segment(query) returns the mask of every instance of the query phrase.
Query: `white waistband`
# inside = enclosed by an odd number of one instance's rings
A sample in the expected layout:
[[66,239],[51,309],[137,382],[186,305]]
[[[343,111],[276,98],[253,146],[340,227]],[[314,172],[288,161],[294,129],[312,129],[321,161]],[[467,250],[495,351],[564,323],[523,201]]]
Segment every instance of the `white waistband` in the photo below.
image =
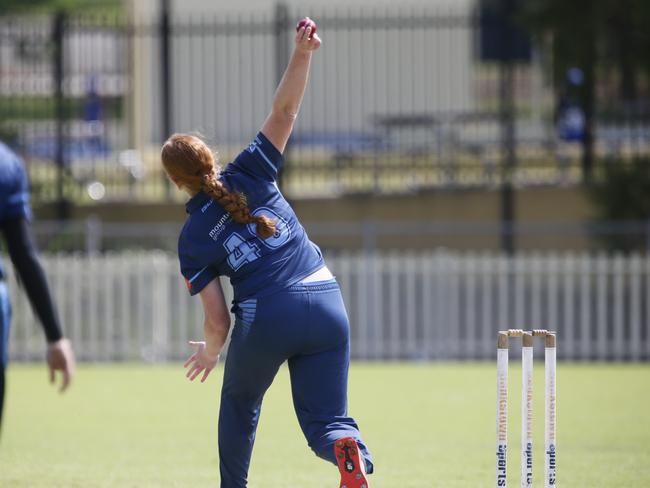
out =
[[318,270],[310,275],[304,278],[300,283],[308,283],[312,282],[325,281],[334,278],[333,274],[330,271],[327,267],[328,266],[324,266]]

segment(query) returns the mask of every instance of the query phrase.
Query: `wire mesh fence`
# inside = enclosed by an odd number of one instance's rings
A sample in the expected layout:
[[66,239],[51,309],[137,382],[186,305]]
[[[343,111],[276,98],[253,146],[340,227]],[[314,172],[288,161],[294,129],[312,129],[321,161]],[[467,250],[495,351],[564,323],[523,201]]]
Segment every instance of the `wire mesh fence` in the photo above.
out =
[[[296,130],[287,151],[283,185],[285,193],[293,198],[351,193],[388,193],[474,186],[498,187],[507,179],[515,185],[570,185],[582,182],[581,143],[562,134],[556,88],[551,82],[553,69],[537,46],[523,46],[523,56],[508,61],[490,54],[500,42],[480,12],[470,7],[445,8],[423,5],[391,7],[326,6],[312,12],[326,44],[314,58],[310,84]],[[84,202],[116,200],[152,201],[171,198],[158,163],[158,145],[172,131],[199,131],[217,148],[225,164],[254,136],[271,105],[273,91],[288,60],[297,12],[281,3],[274,8],[246,14],[201,15],[163,15],[152,20],[116,15],[65,15],[0,18],[0,136],[12,140],[27,160],[36,200]],[[603,109],[597,118],[595,151],[598,159],[628,159],[650,153],[650,127],[645,92],[641,89],[635,111]],[[614,98],[605,77],[599,91],[608,101]]]

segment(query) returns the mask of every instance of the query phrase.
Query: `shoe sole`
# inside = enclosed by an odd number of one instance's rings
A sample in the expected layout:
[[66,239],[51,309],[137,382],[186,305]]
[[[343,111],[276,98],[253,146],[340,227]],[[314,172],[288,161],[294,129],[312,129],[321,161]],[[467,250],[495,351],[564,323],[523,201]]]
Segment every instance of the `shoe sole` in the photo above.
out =
[[339,439],[335,442],[334,449],[337,462],[341,477],[340,488],[369,488],[369,484],[367,480],[358,446],[354,438],[349,437]]

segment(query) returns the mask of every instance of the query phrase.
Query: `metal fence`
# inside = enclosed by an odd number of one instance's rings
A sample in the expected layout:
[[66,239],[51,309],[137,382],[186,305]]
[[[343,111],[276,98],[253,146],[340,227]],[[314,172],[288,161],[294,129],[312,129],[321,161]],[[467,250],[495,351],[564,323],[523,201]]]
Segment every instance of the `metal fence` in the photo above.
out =
[[[492,254],[464,254],[441,252],[403,253],[347,253],[330,253],[328,263],[340,282],[352,327],[352,357],[365,360],[484,360],[494,358],[496,330],[507,328],[546,328],[558,331],[558,357],[567,360],[650,360],[650,258],[646,255],[528,254],[510,258]],[[95,255],[49,255],[44,260],[65,329],[75,344],[80,359],[90,361],[116,361],[135,360],[156,361],[177,360],[187,355],[186,340],[202,337],[202,313],[198,299],[188,296],[174,255],[157,252]],[[14,315],[10,352],[14,360],[32,360],[42,358],[44,339],[14,278],[10,277]],[[226,286],[228,301],[232,295]]]
[[[579,166],[580,144],[558,137],[554,88],[550,83],[552,68],[534,47],[524,59],[509,63],[509,76],[504,78],[504,63],[487,54],[496,42],[481,16],[472,7],[444,8],[423,4],[413,6],[381,7],[330,6],[309,11],[318,21],[325,47],[314,58],[312,76],[301,115],[287,155],[284,190],[292,198],[353,192],[406,192],[426,188],[501,185],[506,173],[515,185],[575,184],[583,180]],[[0,133],[14,141],[27,160],[37,201],[157,200],[169,197],[158,163],[158,146],[171,131],[201,131],[218,149],[225,163],[253,137],[270,107],[273,91],[288,59],[297,12],[279,3],[274,9],[252,13],[212,16],[164,14],[158,20],[126,18],[122,15],[57,15],[50,17],[0,17]],[[626,158],[650,153],[650,126],[646,93],[640,92],[633,117],[611,110],[597,119],[595,152],[599,158]],[[504,163],[517,162],[512,174],[504,171]],[[613,103],[612,91],[599,87]]]

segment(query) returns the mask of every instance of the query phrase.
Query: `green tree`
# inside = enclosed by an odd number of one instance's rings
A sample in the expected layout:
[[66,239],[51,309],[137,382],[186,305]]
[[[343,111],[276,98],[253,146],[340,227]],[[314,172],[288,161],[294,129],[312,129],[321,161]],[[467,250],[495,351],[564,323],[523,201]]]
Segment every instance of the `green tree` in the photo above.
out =
[[[597,219],[603,223],[618,222],[629,222],[650,221],[650,158],[645,158],[627,162],[619,160],[609,161],[603,168],[604,178],[598,183],[589,187],[589,195],[597,211]],[[647,247],[646,236],[636,235],[623,235],[621,236],[608,236],[605,241],[609,248],[628,251],[645,249]]]
[[529,26],[543,39],[550,39],[550,48],[552,53],[554,86],[559,89],[563,86],[566,69],[574,67],[581,69],[584,74],[584,81],[579,90],[580,104],[585,114],[585,129],[582,164],[585,178],[589,180],[592,174],[594,155],[594,128],[596,65],[596,48],[599,19],[599,4],[603,0],[531,0],[525,7],[524,17]]
[[647,27],[650,23],[650,2],[643,0],[528,0],[522,14],[524,21],[538,36],[543,46],[545,40],[549,40],[553,62],[554,84],[557,90],[563,85],[565,73],[568,68],[577,67],[584,73],[584,82],[579,90],[579,99],[585,114],[586,123],[583,156],[583,169],[587,180],[591,179],[594,163],[594,125],[597,106],[596,88],[599,75],[608,70],[614,70],[619,84],[619,94],[623,109],[637,101],[641,79],[650,75],[650,32]]
[[0,15],[23,13],[33,11],[47,11],[60,10],[75,11],[93,9],[118,8],[121,4],[121,0],[0,0]]

